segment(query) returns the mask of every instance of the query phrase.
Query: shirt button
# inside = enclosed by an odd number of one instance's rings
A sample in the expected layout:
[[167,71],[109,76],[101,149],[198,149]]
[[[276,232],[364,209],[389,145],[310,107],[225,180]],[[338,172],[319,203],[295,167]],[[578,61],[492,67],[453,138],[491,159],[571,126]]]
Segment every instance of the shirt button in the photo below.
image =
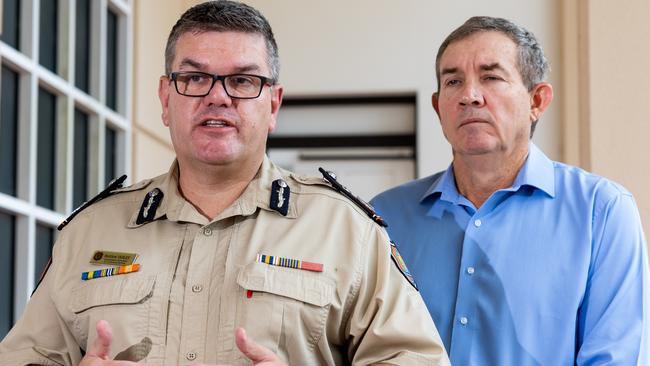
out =
[[467,267],[466,270],[467,274],[471,275],[474,274],[475,270],[475,268],[471,266]]
[[463,326],[468,324],[468,318],[463,316],[463,317],[460,318],[460,322],[462,326],[463,324]]
[[474,224],[476,227],[480,227],[482,223],[480,219],[476,219],[474,222]]
[[196,353],[192,352],[188,352],[186,355],[186,359],[190,361],[191,361],[195,360],[197,356],[196,357]]
[[202,291],[202,286],[200,285],[193,285],[192,287],[192,291],[196,293],[198,293]]
[[206,236],[211,236],[212,232],[213,231],[209,228],[204,228],[203,233]]

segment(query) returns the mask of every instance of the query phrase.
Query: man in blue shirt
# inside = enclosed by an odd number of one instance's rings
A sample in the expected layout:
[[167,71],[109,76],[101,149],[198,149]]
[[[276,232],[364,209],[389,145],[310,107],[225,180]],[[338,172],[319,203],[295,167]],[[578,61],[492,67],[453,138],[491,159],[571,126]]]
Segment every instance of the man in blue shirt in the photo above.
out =
[[372,203],[389,224],[388,230],[413,274],[454,365],[649,365],[650,291],[646,244],[637,208],[630,193],[617,184],[574,167],[551,161],[530,140],[536,123],[553,98],[552,86],[546,80],[548,65],[540,45],[531,33],[507,20],[487,17],[473,17],[453,32],[441,45],[436,60],[438,91],[433,94],[432,102],[453,152],[453,161],[446,171],[394,188],[377,196]]

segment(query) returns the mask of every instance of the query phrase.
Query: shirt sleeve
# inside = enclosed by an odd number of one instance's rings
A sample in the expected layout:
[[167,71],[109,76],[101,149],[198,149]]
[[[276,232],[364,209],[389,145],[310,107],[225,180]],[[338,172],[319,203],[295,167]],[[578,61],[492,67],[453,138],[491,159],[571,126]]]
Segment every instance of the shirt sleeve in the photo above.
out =
[[449,365],[449,361],[438,333],[425,305],[418,292],[411,285],[392,261],[390,251],[390,244],[384,232],[373,226],[366,237],[367,252],[359,258],[360,266],[357,289],[358,293],[349,309],[349,318],[347,325],[351,339],[348,356],[353,365],[364,365],[382,362],[398,365]]
[[[57,310],[51,296],[52,286],[54,282],[57,265],[56,258],[56,250],[59,245],[54,245],[54,261],[28,303],[22,316],[0,344],[0,365],[24,366],[29,365],[59,366],[63,365],[68,366],[77,365],[81,359],[81,350]],[[63,237],[63,233],[58,241]]]
[[649,274],[646,244],[637,208],[630,194],[618,194],[601,208],[595,207],[593,220],[592,255],[589,275],[584,298],[578,314],[578,343],[576,365],[594,365],[603,363],[622,365],[649,365],[650,340],[648,336],[650,309]]

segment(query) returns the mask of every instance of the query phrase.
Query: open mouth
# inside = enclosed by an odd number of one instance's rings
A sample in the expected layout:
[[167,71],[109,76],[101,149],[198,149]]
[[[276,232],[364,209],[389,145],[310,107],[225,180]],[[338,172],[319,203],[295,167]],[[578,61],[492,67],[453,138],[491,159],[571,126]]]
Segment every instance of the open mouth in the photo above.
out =
[[225,127],[232,127],[232,126],[229,122],[221,120],[207,120],[202,123],[201,126],[212,127],[222,128]]

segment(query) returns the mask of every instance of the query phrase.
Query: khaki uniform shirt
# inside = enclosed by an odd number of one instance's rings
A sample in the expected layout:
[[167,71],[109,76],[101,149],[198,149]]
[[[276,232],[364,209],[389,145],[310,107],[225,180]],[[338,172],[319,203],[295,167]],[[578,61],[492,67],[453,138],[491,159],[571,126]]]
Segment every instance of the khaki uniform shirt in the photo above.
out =
[[[327,185],[322,178],[300,177],[275,167],[266,157],[258,174],[235,202],[211,222],[178,192],[178,169],[175,163],[169,173],[124,189],[82,211],[62,232],[54,248],[52,265],[28,305],[22,317],[0,345],[0,365],[76,365],[96,338],[95,323],[104,318],[114,328],[111,356],[134,361],[144,360],[154,365],[185,365],[195,362],[249,365],[250,361],[238,351],[234,337],[235,327],[244,327],[251,339],[270,349],[291,365],[364,365],[382,361],[400,365],[437,365],[449,362],[436,329],[419,294],[407,281],[391,259],[389,241],[384,231],[353,203]],[[96,251],[136,253],[140,271],[83,281],[81,273],[111,267],[89,263]],[[321,263],[324,271],[317,272],[271,265],[257,261],[257,254]],[[290,187],[289,206],[286,217],[270,207],[272,181],[282,178]],[[136,219],[154,187],[164,194],[151,221],[138,224]]]

